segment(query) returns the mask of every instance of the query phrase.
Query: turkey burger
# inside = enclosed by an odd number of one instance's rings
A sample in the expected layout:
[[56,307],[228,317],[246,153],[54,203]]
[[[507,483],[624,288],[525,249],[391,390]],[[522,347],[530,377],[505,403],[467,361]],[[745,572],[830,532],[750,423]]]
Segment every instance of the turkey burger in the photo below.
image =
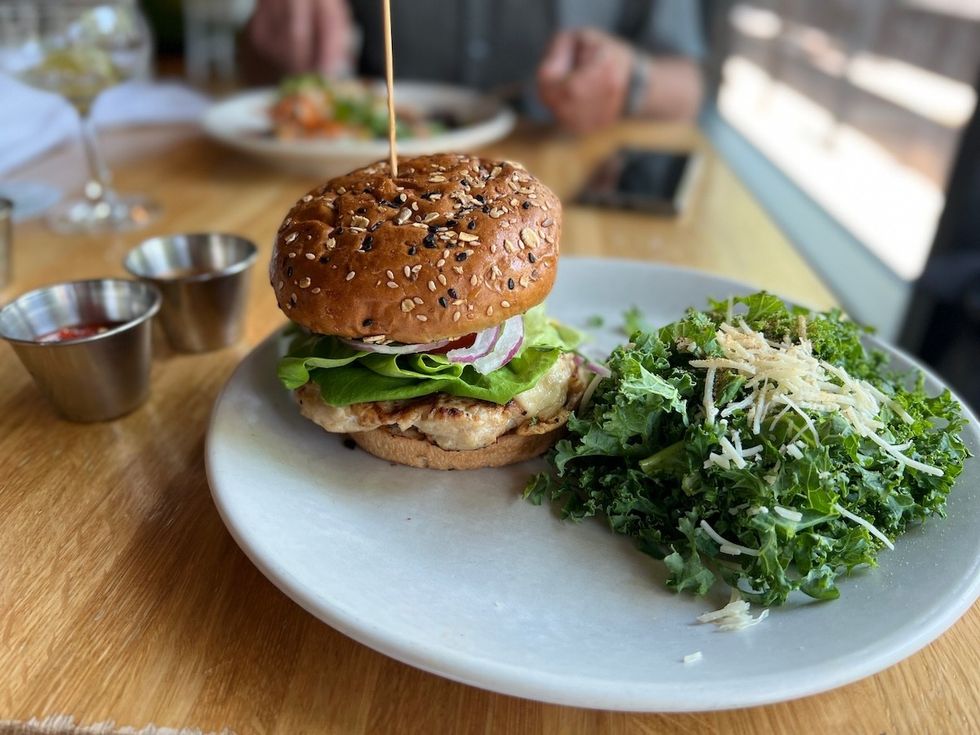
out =
[[293,322],[294,340],[278,368],[279,379],[293,392],[302,414],[329,432],[349,434],[358,445],[376,456],[407,465],[444,469],[464,469],[511,464],[542,453],[556,441],[585,387],[575,354],[579,335],[546,317],[542,303],[553,286],[558,263],[562,208],[556,196],[518,164],[443,154],[402,160],[395,179],[384,161],[333,179],[303,196],[291,209],[278,231],[269,273],[279,306]]

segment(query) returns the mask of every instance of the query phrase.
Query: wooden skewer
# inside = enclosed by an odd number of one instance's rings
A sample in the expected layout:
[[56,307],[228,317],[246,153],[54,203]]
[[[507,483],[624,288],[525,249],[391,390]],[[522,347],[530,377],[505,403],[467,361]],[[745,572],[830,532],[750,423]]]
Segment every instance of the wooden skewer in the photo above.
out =
[[392,179],[398,176],[396,134],[396,123],[393,74],[393,59],[390,8],[390,0],[383,0],[383,27],[385,47],[386,78],[388,113],[388,132],[390,165]]

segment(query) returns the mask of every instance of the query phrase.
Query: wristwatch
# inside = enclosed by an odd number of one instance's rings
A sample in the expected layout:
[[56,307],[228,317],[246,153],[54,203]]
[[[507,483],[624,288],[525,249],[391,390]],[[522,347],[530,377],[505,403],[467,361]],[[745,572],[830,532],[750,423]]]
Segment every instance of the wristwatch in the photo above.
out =
[[650,69],[647,58],[641,53],[634,51],[632,61],[624,113],[630,116],[638,115],[642,110],[646,101]]

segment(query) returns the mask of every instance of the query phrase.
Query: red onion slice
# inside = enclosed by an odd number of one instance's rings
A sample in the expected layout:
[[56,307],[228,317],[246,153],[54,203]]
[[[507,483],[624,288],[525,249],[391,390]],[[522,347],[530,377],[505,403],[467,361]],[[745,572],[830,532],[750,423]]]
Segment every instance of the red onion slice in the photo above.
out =
[[451,341],[447,339],[429,343],[419,344],[394,345],[386,344],[372,344],[358,340],[343,338],[338,338],[340,341],[358,351],[385,354],[401,355],[402,354],[411,354],[430,351],[446,345]]
[[494,345],[498,338],[502,327],[498,324],[497,326],[486,329],[478,333],[473,344],[468,347],[451,350],[445,354],[450,362],[470,364],[487,354],[493,349]]
[[606,378],[611,377],[612,373],[608,367],[598,362],[586,359],[583,364],[586,369],[598,376],[602,378]]
[[524,342],[524,324],[522,316],[515,316],[504,322],[499,335],[492,348],[487,354],[473,362],[474,369],[485,375],[497,370],[505,365],[516,356]]

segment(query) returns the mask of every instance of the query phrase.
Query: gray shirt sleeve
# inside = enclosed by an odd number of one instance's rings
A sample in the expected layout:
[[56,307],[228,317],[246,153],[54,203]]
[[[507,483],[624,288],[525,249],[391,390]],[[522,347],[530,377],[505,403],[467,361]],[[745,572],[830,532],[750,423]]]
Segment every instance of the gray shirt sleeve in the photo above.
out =
[[687,56],[699,60],[705,56],[705,46],[703,37],[700,4],[697,0],[653,0],[651,9],[646,16],[645,22],[638,32],[631,40],[639,47],[652,53],[658,54]]

